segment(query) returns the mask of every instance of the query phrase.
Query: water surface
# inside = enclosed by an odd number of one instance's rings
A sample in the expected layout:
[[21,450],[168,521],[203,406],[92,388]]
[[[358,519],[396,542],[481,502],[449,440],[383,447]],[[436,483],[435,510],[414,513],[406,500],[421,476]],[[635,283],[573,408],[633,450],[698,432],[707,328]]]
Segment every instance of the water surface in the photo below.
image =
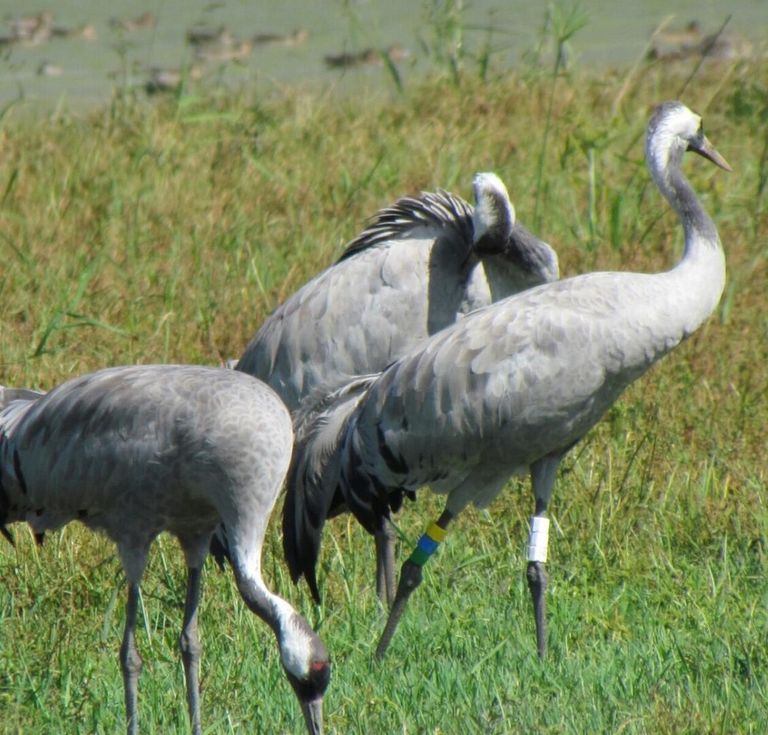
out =
[[[322,59],[327,55],[398,45],[411,53],[397,65],[405,83],[431,66],[423,45],[434,43],[434,24],[429,18],[430,0],[419,3],[412,0],[274,0],[269,2],[172,0],[139,2],[132,0],[67,0],[31,2],[0,0],[0,36],[10,33],[7,19],[49,11],[58,26],[71,28],[91,23],[96,39],[61,38],[36,45],[4,45],[0,51],[0,105],[22,98],[27,106],[86,108],[104,103],[118,86],[143,88],[152,68],[194,68],[194,50],[185,40],[186,31],[194,25],[225,29],[242,41],[264,33],[288,34],[301,28],[309,33],[305,41],[297,45],[255,45],[249,57],[237,62],[199,64],[203,78],[194,84],[240,86],[270,90],[287,84],[346,89],[363,86],[391,86],[392,78],[384,65],[366,65],[352,69],[329,69]],[[571,59],[581,64],[597,66],[628,66],[644,53],[651,31],[667,18],[671,27],[683,27],[689,20],[697,20],[705,32],[714,32],[730,13],[728,32],[749,40],[755,49],[764,48],[768,37],[768,0],[585,0],[580,4],[588,21],[570,42]],[[494,69],[521,65],[540,40],[547,4],[520,0],[465,0],[462,23],[465,48],[478,50],[486,41],[490,27]],[[156,27],[130,32],[111,27],[110,19],[134,19],[146,11],[157,16]]]

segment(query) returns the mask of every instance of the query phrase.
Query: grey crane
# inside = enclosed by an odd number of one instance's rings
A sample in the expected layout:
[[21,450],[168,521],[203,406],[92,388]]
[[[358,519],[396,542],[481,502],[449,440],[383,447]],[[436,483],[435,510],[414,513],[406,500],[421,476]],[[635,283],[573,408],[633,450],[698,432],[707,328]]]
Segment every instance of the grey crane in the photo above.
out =
[[[444,191],[402,198],[376,215],[368,227],[347,246],[340,260],[303,286],[268,318],[237,362],[236,369],[258,376],[276,390],[292,411],[315,402],[346,383],[352,376],[381,371],[391,362],[430,335],[451,324],[466,313],[498,299],[559,277],[556,253],[518,223],[505,186],[495,174],[485,172],[474,177],[475,209],[460,198]],[[391,604],[395,594],[394,533],[386,515],[376,529],[377,587],[380,598]],[[343,504],[330,488],[327,502],[331,516],[342,511]],[[389,502],[394,511],[399,507],[403,496],[392,494]],[[320,598],[313,577],[308,577],[315,600]]]
[[293,440],[290,416],[277,395],[263,383],[247,375],[220,368],[158,365],[106,369],[70,380],[43,396],[7,388],[0,391],[0,530],[11,540],[6,524],[26,520],[37,535],[75,520],[106,534],[116,545],[129,586],[125,628],[120,654],[124,683],[128,734],[137,733],[137,683],[142,664],[135,640],[139,587],[152,541],[163,530],[178,537],[189,569],[180,645],[187,686],[187,698],[193,734],[200,735],[199,670],[200,646],[197,621],[202,569],[213,531],[221,523],[240,594],[248,607],[271,627],[277,639],[282,665],[301,705],[308,730],[314,735],[322,734],[322,699],[330,678],[330,658],[321,640],[288,602],[270,591],[262,580],[261,555],[266,527],[289,463]]
[[341,389],[301,421],[288,480],[286,508],[295,515],[283,520],[288,548],[299,549],[298,572],[313,575],[323,517],[316,499],[325,497],[328,486],[338,487],[348,507],[370,533],[387,510],[388,494],[428,486],[447,497],[444,513],[426,530],[411,558],[403,564],[395,600],[376,653],[383,657],[410,595],[421,581],[422,566],[443,538],[449,523],[471,502],[483,509],[497,496],[512,474],[530,473],[535,503],[529,538],[527,576],[533,602],[539,656],[546,652],[545,569],[547,546],[547,510],[560,460],[593,427],[629,384],[700,326],[717,305],[724,285],[725,261],[717,230],[680,170],[684,151],[695,151],[728,171],[730,167],[704,136],[700,118],[679,102],[666,102],[656,109],[647,128],[646,157],[653,181],[678,215],[684,232],[684,252],[677,266],[664,273],[596,272],[546,284],[480,309],[425,341],[377,376],[362,378]]
[[475,209],[459,197],[444,191],[403,198],[376,214],[367,228],[347,245],[339,261],[316,276],[278,307],[260,328],[237,362],[236,369],[256,376],[275,389],[292,412],[308,397],[312,400],[344,385],[351,377],[380,371],[424,338],[455,322],[462,314],[529,287],[558,278],[557,254],[518,223],[506,187],[494,173],[474,177]]

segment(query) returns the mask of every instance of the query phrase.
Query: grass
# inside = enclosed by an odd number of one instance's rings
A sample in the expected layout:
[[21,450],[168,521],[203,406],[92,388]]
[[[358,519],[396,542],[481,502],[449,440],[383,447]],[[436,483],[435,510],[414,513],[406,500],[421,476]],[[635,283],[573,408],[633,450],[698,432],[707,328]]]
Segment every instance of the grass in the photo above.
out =
[[[686,171],[718,226],[728,256],[729,280],[718,311],[700,331],[632,387],[564,463],[552,507],[554,526],[550,547],[550,656],[543,664],[536,659],[522,551],[532,504],[527,482],[514,481],[487,513],[467,511],[433,561],[382,666],[371,659],[384,616],[373,591],[373,543],[345,517],[329,527],[319,571],[325,602],[314,609],[305,590],[292,587],[281,561],[277,522],[265,553],[265,571],[273,586],[309,615],[334,654],[335,671],[325,708],[330,733],[760,733],[768,731],[768,612],[765,429],[768,423],[768,311],[766,307],[768,98],[765,62],[701,68],[687,86],[683,100],[703,114],[708,135],[736,170],[728,176],[700,159],[686,161]],[[403,194],[443,187],[469,197],[472,173],[492,169],[506,181],[522,222],[539,212],[539,234],[558,248],[563,276],[596,269],[662,270],[680,253],[680,226],[656,192],[644,168],[641,136],[653,104],[678,95],[691,69],[650,65],[631,78],[612,72],[591,75],[539,67],[477,79],[461,72],[408,87],[390,101],[287,91],[273,100],[240,96],[178,97],[150,106],[123,96],[93,115],[30,119],[12,108],[0,126],[0,383],[45,388],[104,365],[159,362],[215,363],[238,354],[272,308],[334,258],[372,212]],[[23,527],[16,528],[17,548],[0,547],[0,733],[111,733],[123,727],[122,683],[117,659],[125,595],[120,567],[108,542],[73,523],[38,548]],[[203,715],[206,732],[301,732],[304,724],[282,673],[272,635],[240,602],[231,577],[208,564],[200,616],[203,639]],[[176,647],[185,590],[181,556],[172,539],[160,538],[145,578],[140,646],[145,659],[138,704],[143,732],[187,733],[182,669]],[[426,493],[401,513],[402,557],[440,505]]]

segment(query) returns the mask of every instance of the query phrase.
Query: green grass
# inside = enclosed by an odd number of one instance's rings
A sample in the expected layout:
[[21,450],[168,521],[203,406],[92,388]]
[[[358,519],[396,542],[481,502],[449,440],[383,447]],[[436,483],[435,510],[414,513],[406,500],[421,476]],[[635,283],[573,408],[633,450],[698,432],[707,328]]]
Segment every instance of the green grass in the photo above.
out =
[[[554,525],[550,546],[550,656],[538,662],[522,554],[532,502],[527,482],[514,481],[487,513],[468,511],[455,525],[419,589],[383,665],[371,659],[385,617],[373,591],[373,544],[347,517],[330,523],[321,560],[322,606],[314,609],[305,590],[292,588],[281,560],[277,522],[264,557],[270,583],[308,615],[332,650],[335,670],[326,701],[326,725],[331,733],[762,733],[768,731],[768,612],[765,430],[768,425],[768,213],[768,88],[765,62],[701,68],[682,98],[703,114],[708,135],[735,168],[730,176],[691,156],[685,169],[718,226],[727,253],[729,280],[719,310],[699,332],[632,387],[564,463],[552,506]],[[104,365],[158,362],[214,363],[238,355],[270,310],[337,255],[372,212],[401,195],[440,186],[469,197],[473,172],[492,169],[506,181],[522,222],[539,215],[538,233],[558,248],[563,276],[596,269],[662,270],[680,254],[680,226],[651,184],[643,164],[642,134],[653,104],[678,95],[691,69],[649,66],[631,78],[609,72],[591,76],[537,68],[478,79],[461,72],[411,86],[390,100],[365,95],[344,99],[289,91],[274,99],[176,97],[152,107],[124,97],[92,116],[30,119],[12,108],[0,122],[0,383],[45,388]],[[109,543],[73,524],[37,548],[23,527],[16,528],[17,548],[0,545],[0,733],[113,733],[123,727],[122,683],[117,659],[125,595],[120,567]],[[281,670],[271,633],[240,603],[232,578],[208,564],[200,617],[203,640],[203,715],[206,732],[302,732],[301,715]],[[176,647],[185,587],[180,551],[165,537],[155,547],[143,586],[144,612],[139,644],[145,660],[138,701],[143,732],[187,733],[182,669]],[[441,505],[425,492],[401,514],[401,559]]]

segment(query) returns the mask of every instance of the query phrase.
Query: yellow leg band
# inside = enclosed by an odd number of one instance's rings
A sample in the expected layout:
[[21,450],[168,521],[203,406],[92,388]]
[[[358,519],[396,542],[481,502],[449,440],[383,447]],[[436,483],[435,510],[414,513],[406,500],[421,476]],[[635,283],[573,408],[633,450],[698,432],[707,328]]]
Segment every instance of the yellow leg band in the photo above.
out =
[[426,530],[426,533],[430,538],[439,543],[443,542],[447,534],[447,530],[440,527],[434,522],[429,524]]

